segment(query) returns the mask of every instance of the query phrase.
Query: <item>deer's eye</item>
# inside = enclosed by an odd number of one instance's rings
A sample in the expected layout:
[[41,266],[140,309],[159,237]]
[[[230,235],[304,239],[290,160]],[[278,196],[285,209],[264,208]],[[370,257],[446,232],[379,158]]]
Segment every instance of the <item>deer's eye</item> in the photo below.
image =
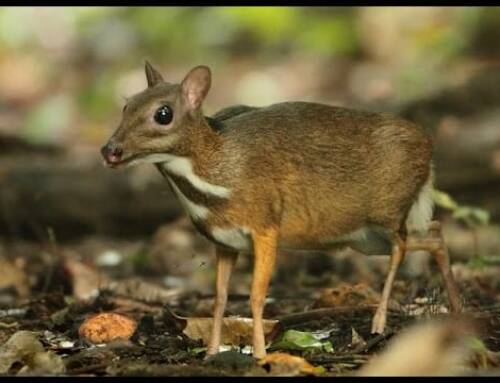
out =
[[163,125],[167,125],[171,122],[173,118],[173,114],[172,110],[169,106],[165,105],[163,105],[155,112],[154,119],[158,124]]
[[122,112],[125,112],[126,108],[127,110],[127,105],[126,103],[123,107]]

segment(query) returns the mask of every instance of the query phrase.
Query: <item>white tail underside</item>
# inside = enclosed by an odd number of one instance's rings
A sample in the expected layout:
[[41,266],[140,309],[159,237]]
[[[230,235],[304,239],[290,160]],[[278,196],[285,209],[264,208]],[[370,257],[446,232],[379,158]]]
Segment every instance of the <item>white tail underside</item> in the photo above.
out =
[[434,174],[432,168],[428,179],[421,189],[417,199],[412,206],[408,215],[406,222],[406,226],[408,233],[415,232],[423,234],[427,232],[433,216],[434,204],[432,196]]

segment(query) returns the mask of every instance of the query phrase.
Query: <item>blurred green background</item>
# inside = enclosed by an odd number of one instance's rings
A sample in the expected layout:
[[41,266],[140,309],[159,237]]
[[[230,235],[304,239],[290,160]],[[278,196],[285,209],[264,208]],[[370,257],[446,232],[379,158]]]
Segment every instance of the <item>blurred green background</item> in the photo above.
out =
[[481,63],[498,59],[497,45],[500,35],[500,8],[460,7],[365,7],[358,8],[328,7],[1,7],[0,12],[0,131],[20,135],[32,141],[89,145],[101,144],[116,125],[125,98],[144,88],[143,62],[147,59],[157,66],[169,81],[179,81],[193,65],[208,64],[214,72],[213,86],[205,106],[206,113],[211,113],[224,106],[239,103],[263,105],[286,100],[306,100],[388,109],[409,100],[430,94],[449,84],[460,83]]

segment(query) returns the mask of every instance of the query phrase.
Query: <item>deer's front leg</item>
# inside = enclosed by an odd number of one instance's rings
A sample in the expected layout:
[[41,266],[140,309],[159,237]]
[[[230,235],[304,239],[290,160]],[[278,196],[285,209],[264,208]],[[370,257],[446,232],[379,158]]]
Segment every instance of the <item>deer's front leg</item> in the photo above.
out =
[[221,330],[223,317],[227,301],[229,280],[233,269],[236,262],[238,253],[229,249],[216,246],[216,293],[212,328],[210,340],[207,351],[207,356],[216,354],[219,349],[221,338]]
[[278,233],[276,229],[269,229],[262,232],[253,232],[252,237],[254,249],[254,267],[251,291],[251,306],[253,318],[253,356],[259,359],[266,356],[263,320],[263,312],[265,299],[269,284],[275,264],[276,257]]

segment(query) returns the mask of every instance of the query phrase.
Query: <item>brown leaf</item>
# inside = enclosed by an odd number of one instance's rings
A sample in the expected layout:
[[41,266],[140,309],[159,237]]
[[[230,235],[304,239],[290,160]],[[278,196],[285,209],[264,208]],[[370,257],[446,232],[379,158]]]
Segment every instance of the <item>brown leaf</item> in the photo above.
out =
[[179,296],[182,290],[178,288],[174,289],[168,289],[156,284],[147,282],[137,278],[131,278],[123,280],[110,282],[103,287],[110,291],[111,291],[116,295],[122,296],[145,302],[157,302],[166,303]]
[[69,272],[72,277],[73,293],[77,299],[88,299],[96,296],[99,290],[107,290],[113,292],[114,295],[122,296],[140,301],[165,303],[176,297],[181,293],[181,289],[168,289],[156,284],[150,283],[137,278],[130,278],[117,281],[113,280],[105,273],[96,268],[68,257],[65,261],[65,267]]
[[[252,337],[253,319],[234,316],[224,318],[221,331],[221,344],[238,346],[241,345],[252,345]],[[212,326],[213,318],[181,317],[175,314],[167,308],[167,312],[189,338],[194,339],[201,339],[206,346],[209,342]],[[271,333],[275,334],[279,324],[279,320],[264,320],[264,332],[267,338]]]
[[[253,319],[249,318],[235,317],[227,317],[223,319],[221,334],[221,343],[228,345],[252,345],[252,339]],[[204,344],[208,344],[213,320],[212,318],[187,318],[187,325],[183,332],[189,337],[193,339],[202,339]],[[278,321],[274,320],[264,320],[264,332],[267,336],[273,330]]]
[[97,269],[69,257],[64,259],[64,266],[71,276],[72,278],[73,293],[76,298],[81,300],[88,299],[97,295],[99,289],[104,287],[109,282],[109,278],[103,273],[98,271]]
[[367,344],[365,340],[354,328],[355,327],[351,327],[351,347],[355,349],[361,349],[365,348]]
[[319,297],[312,307],[315,308],[345,306],[374,305],[378,303],[380,299],[380,295],[367,285],[363,283],[353,285],[346,283],[341,283],[337,287],[324,289]]
[[118,313],[108,312],[110,313],[102,313],[94,315],[83,322],[79,329],[79,336],[94,344],[107,343],[116,340],[128,340],[134,333],[137,327],[137,323],[134,319]]
[[14,364],[19,363],[23,366],[18,374],[32,373],[35,374],[59,374],[65,372],[65,366],[61,357],[51,352],[46,352],[42,344],[37,338],[36,333],[28,331],[18,331],[10,337],[8,341],[3,344],[0,348],[0,373],[4,374],[8,372]]
[[29,280],[23,268],[23,265],[18,262],[12,262],[4,257],[0,257],[0,289],[4,289],[12,286],[16,289],[17,293],[20,298],[25,298],[29,295],[30,291],[30,287]]
[[287,376],[306,375],[319,375],[323,370],[312,365],[303,358],[285,353],[272,353],[257,362],[258,364],[268,370],[270,374],[275,375]]

